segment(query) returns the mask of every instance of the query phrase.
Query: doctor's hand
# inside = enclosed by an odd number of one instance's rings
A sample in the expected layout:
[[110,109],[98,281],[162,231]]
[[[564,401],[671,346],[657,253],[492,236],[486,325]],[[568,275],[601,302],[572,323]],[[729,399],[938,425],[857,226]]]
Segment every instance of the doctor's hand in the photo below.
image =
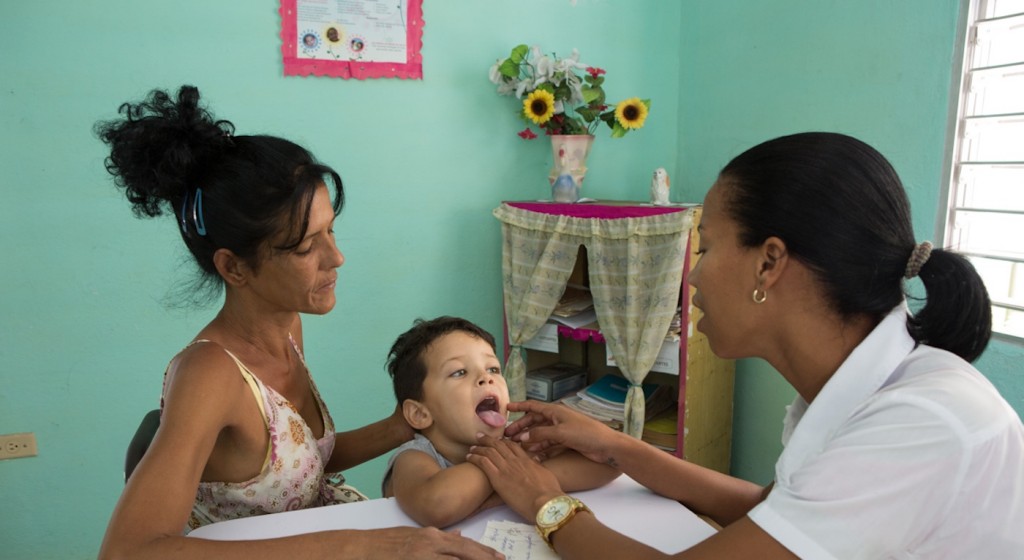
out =
[[513,440],[521,443],[528,452],[542,456],[550,450],[562,447],[573,449],[592,461],[607,464],[612,455],[612,448],[616,440],[623,434],[562,404],[533,401],[521,401],[508,403],[508,411],[525,412],[524,416],[509,425],[504,432]]
[[499,440],[483,434],[478,434],[478,445],[471,447],[467,460],[482,470],[487,477],[496,493],[500,495],[507,505],[528,521],[532,521],[542,505],[552,498],[564,494],[555,475],[524,450],[520,444],[506,439]]

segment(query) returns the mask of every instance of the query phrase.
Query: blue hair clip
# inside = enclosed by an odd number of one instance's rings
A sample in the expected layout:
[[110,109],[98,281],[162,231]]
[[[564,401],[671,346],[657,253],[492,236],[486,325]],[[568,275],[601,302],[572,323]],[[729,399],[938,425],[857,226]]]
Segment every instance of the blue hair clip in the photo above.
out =
[[185,196],[183,200],[180,215],[180,226],[183,234],[187,235],[188,233],[186,219],[186,209],[188,202],[188,193],[186,190]]
[[197,188],[193,206],[192,218],[196,228],[197,233],[201,236],[205,236],[207,232],[202,211],[202,192],[201,188]]

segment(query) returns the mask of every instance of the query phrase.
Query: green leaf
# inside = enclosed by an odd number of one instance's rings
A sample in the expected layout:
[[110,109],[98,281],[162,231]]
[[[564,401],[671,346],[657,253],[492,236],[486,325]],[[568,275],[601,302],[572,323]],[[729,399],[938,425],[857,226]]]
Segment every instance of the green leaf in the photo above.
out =
[[584,120],[585,122],[590,123],[599,115],[599,111],[595,109],[588,107],[579,107],[576,111]]
[[510,59],[505,59],[499,67],[499,71],[503,76],[514,79],[518,78],[519,72],[519,65]]
[[616,122],[613,129],[611,136],[613,138],[620,138],[624,136],[629,131],[623,127],[617,122]]
[[587,133],[587,129],[578,119],[569,117],[571,118],[566,118],[563,124],[563,134],[570,134],[574,135]]
[[525,45],[519,45],[511,50],[510,57],[504,60],[499,66],[499,71],[503,76],[514,79],[519,78],[521,64],[525,61],[529,48]]
[[583,87],[581,90],[584,102],[584,103],[589,104],[597,100],[603,96],[603,91],[599,88],[587,87]]
[[527,53],[529,52],[529,48],[524,44],[520,44],[512,49],[509,60],[510,58],[514,64],[518,65],[523,62],[526,58]]

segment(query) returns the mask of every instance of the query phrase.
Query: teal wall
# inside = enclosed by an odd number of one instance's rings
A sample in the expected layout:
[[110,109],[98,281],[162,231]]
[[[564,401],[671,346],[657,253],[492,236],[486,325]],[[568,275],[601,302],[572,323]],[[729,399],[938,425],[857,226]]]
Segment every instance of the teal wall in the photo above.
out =
[[[114,116],[117,105],[156,87],[196,84],[220,117],[234,120],[240,134],[267,132],[295,139],[341,171],[349,198],[336,235],[347,260],[340,272],[337,308],[328,316],[306,318],[306,356],[341,429],[361,425],[387,414],[394,404],[382,365],[389,343],[418,316],[465,315],[497,334],[501,331],[499,229],[490,212],[501,200],[546,197],[549,149],[542,140],[520,141],[512,101],[495,95],[486,68],[517,43],[537,43],[560,54],[579,47],[584,61],[608,70],[606,90],[613,99],[636,95],[654,100],[645,129],[614,141],[601,132],[593,150],[585,195],[599,198],[644,199],[653,168],[669,169],[678,200],[699,200],[727,159],[767,137],[816,127],[859,135],[891,157],[909,186],[919,235],[934,239],[957,4],[954,0],[718,2],[630,0],[425,0],[424,80],[420,81],[282,77],[277,2],[183,1],[166,3],[102,0],[78,2],[4,0],[0,29],[0,234],[6,253],[0,274],[0,433],[36,432],[39,457],[0,462],[0,536],[5,558],[93,558],[122,484],[123,450],[143,412],[156,406],[164,365],[216,311],[174,308],[168,297],[190,271],[172,219],[136,220],[102,168],[103,146],[90,132],[94,121]],[[783,405],[793,394],[772,369],[752,359],[739,363],[734,471],[762,483],[772,477]],[[1024,385],[1012,366],[1022,354],[1017,346],[994,344],[980,363],[1019,411],[1024,409]],[[373,495],[377,491],[381,459],[348,472],[351,482]]]
[[[643,131],[614,141],[602,130],[593,149],[586,195],[604,198],[637,198],[646,196],[652,169],[677,167],[679,4],[650,0],[624,2],[588,1],[424,0],[423,81],[282,77],[277,1],[183,0],[179,2],[3,0],[0,18],[0,178],[0,234],[5,250],[0,278],[0,433],[36,432],[39,457],[0,462],[0,557],[29,559],[94,557],[121,488],[124,449],[144,411],[157,407],[164,365],[212,316],[215,309],[169,309],[166,298],[190,274],[173,219],[137,220],[103,169],[104,147],[90,132],[95,120],[113,117],[120,102],[138,98],[152,88],[196,84],[219,116],[235,121],[239,134],[269,132],[297,140],[339,170],[346,186],[348,204],[337,226],[337,240],[348,261],[339,273],[337,308],[327,316],[306,319],[306,356],[340,429],[359,426],[388,414],[395,405],[383,364],[389,344],[417,318],[453,313],[473,319],[492,332],[501,333],[500,228],[490,212],[501,200],[549,197],[550,143],[520,140],[514,100],[498,96],[486,76],[490,65],[519,43],[536,44],[565,55],[578,47],[585,62],[607,69],[607,93],[613,100],[635,95],[652,98],[654,111]],[[378,496],[382,459],[347,473],[352,483]]]

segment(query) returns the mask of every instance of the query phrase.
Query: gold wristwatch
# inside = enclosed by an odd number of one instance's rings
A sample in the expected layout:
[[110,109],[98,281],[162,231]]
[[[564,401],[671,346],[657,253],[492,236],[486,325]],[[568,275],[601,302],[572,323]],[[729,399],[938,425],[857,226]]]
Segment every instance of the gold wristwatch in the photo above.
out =
[[577,499],[567,495],[563,495],[554,498],[545,503],[536,515],[536,527],[542,538],[551,546],[551,534],[566,525],[579,511],[591,511],[584,503]]

